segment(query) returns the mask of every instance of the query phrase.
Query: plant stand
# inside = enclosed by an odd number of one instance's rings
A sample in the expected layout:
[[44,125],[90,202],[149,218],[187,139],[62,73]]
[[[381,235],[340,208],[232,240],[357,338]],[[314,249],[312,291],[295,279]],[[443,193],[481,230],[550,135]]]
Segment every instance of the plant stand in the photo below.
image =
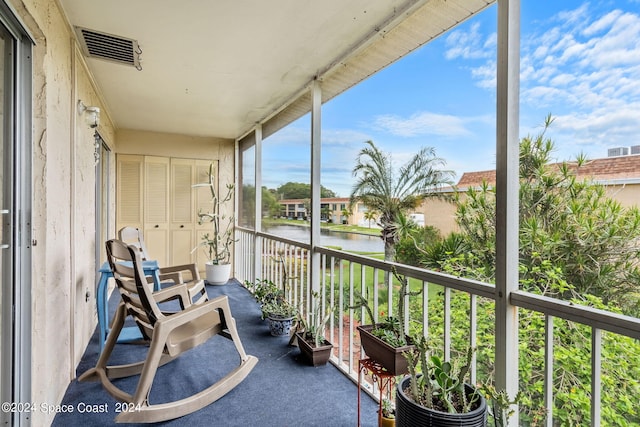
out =
[[361,418],[360,414],[361,404],[361,380],[362,376],[371,373],[374,385],[378,383],[379,393],[378,425],[381,425],[382,413],[382,404],[384,391],[386,390],[388,396],[393,389],[395,381],[395,376],[385,369],[377,361],[368,358],[358,360],[358,365],[359,369],[358,374],[358,422],[357,426],[361,427]]

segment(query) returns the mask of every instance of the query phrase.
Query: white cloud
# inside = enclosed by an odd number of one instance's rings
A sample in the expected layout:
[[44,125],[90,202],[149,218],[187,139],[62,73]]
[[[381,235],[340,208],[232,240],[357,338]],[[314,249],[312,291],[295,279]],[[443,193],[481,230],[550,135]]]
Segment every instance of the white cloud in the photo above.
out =
[[[535,21],[522,26],[520,78],[521,105],[531,114],[542,110],[541,117],[550,112],[558,118],[552,127],[565,148],[575,155],[578,148],[590,148],[602,156],[606,155],[605,147],[640,144],[640,13],[623,10],[617,3],[606,11],[604,3],[584,3],[578,8],[562,11],[544,21]],[[466,50],[447,45],[446,59],[467,59],[462,67],[467,67],[477,86],[495,91],[496,83],[496,70],[495,53],[478,63],[478,56],[465,55]],[[447,40],[452,42],[469,42],[469,46],[491,46],[496,34],[482,34],[478,25],[472,25],[469,29]]]
[[408,137],[423,135],[436,135],[452,137],[467,135],[471,132],[466,128],[465,121],[461,118],[456,116],[432,113],[428,112],[419,112],[405,118],[395,115],[385,115],[377,116],[374,120],[374,128],[385,131],[394,135]]
[[370,134],[351,129],[323,129],[322,134],[322,142],[323,146],[351,146],[357,143],[373,139],[373,138]]
[[486,58],[490,57],[495,49],[496,41],[495,35],[488,37],[484,43],[482,41],[482,36],[480,33],[480,24],[477,22],[472,24],[468,31],[460,30],[455,30],[450,33],[445,40],[445,44],[447,48],[444,56],[448,59],[454,59],[458,58],[471,59]]
[[614,10],[598,20],[594,22],[582,31],[582,34],[588,37],[592,36],[607,29],[608,27],[612,26],[622,13],[622,12],[618,10]]

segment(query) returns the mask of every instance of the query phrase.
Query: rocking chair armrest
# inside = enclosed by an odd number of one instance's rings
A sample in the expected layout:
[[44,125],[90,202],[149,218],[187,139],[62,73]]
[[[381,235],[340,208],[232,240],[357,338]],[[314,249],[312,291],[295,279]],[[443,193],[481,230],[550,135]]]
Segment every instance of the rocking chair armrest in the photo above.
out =
[[187,286],[184,284],[176,284],[176,285],[168,287],[153,293],[153,297],[157,303],[164,302],[174,299],[179,299],[182,307],[187,307],[191,306],[191,300],[189,296],[189,292]]
[[179,265],[159,268],[159,272],[160,276],[172,273],[183,272],[188,271],[192,275],[191,280],[199,280],[200,278],[198,270],[196,264],[186,264],[182,265]]
[[162,328],[168,328],[171,330],[184,324],[191,322],[200,317],[208,315],[211,312],[219,309],[228,310],[229,308],[228,301],[228,297],[223,295],[212,300],[209,300],[201,304],[196,305],[192,305],[184,310],[159,320],[156,324],[156,328],[162,324]]
[[180,284],[184,283],[184,280],[182,276],[182,272],[172,272],[170,273],[163,273],[159,274],[160,281],[163,282],[169,280],[170,280],[175,284]]

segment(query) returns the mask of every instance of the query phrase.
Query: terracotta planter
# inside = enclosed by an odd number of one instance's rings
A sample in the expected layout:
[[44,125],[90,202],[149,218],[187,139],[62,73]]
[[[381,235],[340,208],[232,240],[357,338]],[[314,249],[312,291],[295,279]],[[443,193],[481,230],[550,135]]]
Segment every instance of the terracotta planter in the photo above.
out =
[[206,271],[206,283],[213,285],[223,285],[227,283],[230,277],[231,269],[231,263],[223,264],[213,264],[208,261],[205,265]]
[[[459,426],[472,427],[485,427],[487,416],[487,404],[485,398],[480,395],[480,399],[477,407],[470,412],[457,414],[438,411],[426,408],[415,403],[404,391],[409,385],[411,377],[406,375],[396,386],[396,425],[399,427],[428,426],[439,427],[455,427]],[[465,383],[465,389],[468,395],[473,392],[473,387]]]
[[357,327],[360,334],[361,345],[368,357],[376,361],[393,375],[403,375],[408,373],[408,363],[403,353],[414,348],[413,344],[400,347],[393,347],[371,333],[374,325],[363,325]]
[[379,423],[379,427],[395,427],[395,418],[387,418],[383,416],[380,416]]
[[298,346],[304,359],[313,366],[321,366],[326,364],[330,358],[333,345],[325,339],[322,346],[316,347],[314,341],[309,342],[304,337],[304,333],[296,333]]

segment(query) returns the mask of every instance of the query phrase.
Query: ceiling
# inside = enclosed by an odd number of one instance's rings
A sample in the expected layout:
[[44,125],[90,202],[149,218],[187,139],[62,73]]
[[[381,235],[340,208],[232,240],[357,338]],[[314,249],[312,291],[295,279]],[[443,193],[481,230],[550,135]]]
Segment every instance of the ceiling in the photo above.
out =
[[300,95],[316,77],[322,81],[324,101],[331,98],[402,56],[491,4],[492,0],[371,0],[180,0],[59,0],[71,25],[136,40],[141,48],[141,71],[132,66],[89,57],[86,61],[109,113],[117,128],[137,129],[191,135],[236,138],[266,119]]

